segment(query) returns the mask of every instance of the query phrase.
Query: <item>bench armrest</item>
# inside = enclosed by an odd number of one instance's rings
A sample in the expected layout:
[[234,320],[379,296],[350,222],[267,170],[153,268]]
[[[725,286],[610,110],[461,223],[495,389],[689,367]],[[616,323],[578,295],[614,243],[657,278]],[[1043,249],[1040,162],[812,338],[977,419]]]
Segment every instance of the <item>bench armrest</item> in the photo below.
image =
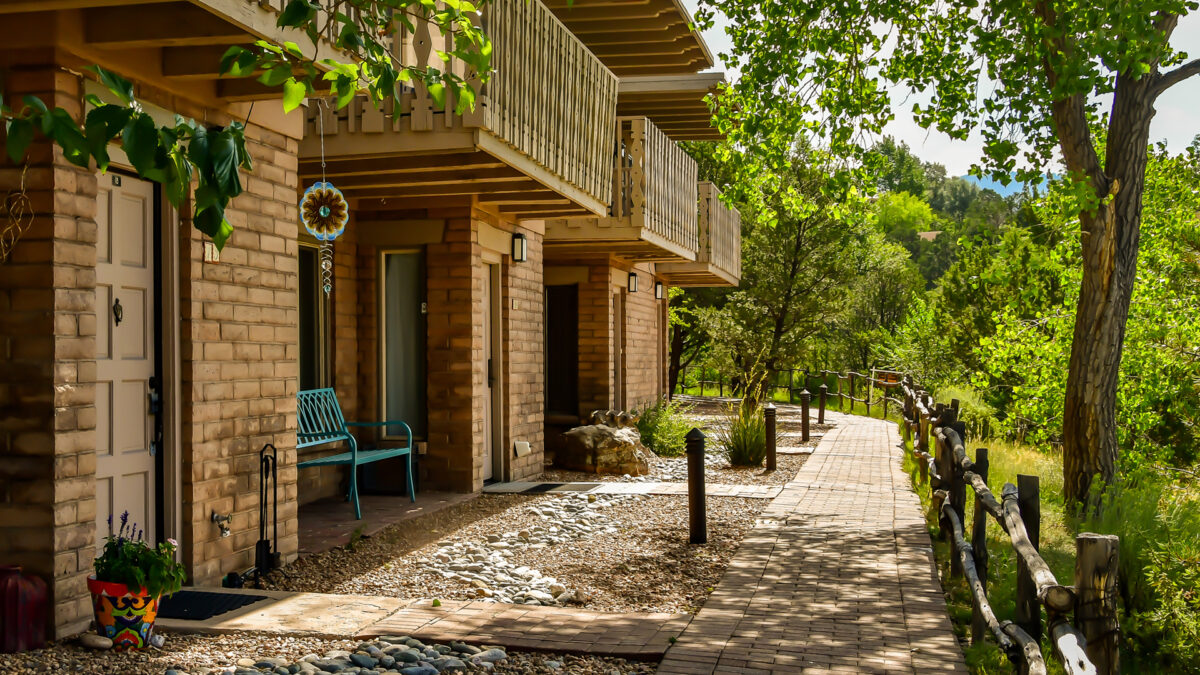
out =
[[403,421],[397,420],[393,421],[369,422],[345,422],[346,427],[378,427],[403,426],[408,443],[411,447],[414,441],[413,434],[408,424]]

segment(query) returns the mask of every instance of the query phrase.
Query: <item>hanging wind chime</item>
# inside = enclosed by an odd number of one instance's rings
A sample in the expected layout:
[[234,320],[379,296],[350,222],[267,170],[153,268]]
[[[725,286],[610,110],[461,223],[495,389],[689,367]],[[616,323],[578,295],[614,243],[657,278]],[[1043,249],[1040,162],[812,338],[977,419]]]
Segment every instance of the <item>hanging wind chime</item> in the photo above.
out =
[[325,172],[324,135],[323,131],[324,101],[321,99],[317,114],[321,152],[321,163],[322,173],[321,180],[306,189],[300,201],[300,216],[305,229],[320,242],[319,251],[322,285],[322,289],[328,298],[332,290],[333,268],[332,242],[344,232],[349,216],[349,207],[343,193],[326,180]]

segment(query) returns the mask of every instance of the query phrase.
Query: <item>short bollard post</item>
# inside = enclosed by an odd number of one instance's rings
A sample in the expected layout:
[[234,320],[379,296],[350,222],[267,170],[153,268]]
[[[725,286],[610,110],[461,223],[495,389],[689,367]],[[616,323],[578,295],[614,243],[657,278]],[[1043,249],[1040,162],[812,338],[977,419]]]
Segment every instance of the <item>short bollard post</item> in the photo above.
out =
[[810,413],[811,394],[807,389],[801,390],[802,420],[802,442],[809,442],[810,434],[810,419],[809,421]]
[[818,424],[823,425],[825,422],[825,416],[826,402],[828,393],[828,389],[827,385],[823,383],[819,388],[819,399]]
[[686,449],[688,468],[689,540],[692,544],[707,544],[706,511],[705,484],[705,435],[697,428],[693,428],[686,436]]
[[776,450],[776,425],[777,413],[776,406],[772,403],[768,403],[764,409],[766,441],[766,471],[775,471],[777,467]]

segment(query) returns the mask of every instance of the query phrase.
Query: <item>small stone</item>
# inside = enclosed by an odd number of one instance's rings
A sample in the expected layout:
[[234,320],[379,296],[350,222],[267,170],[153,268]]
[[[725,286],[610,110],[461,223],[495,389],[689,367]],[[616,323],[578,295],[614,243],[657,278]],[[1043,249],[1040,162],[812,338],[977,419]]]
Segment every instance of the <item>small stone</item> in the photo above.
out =
[[437,675],[439,671],[432,666],[420,665],[418,666],[414,666],[406,667],[400,670],[401,675]]
[[561,661],[553,660],[547,660],[543,662],[544,666],[553,670],[562,669],[563,665]]
[[414,649],[410,648],[397,652],[394,656],[397,661],[408,663],[415,663],[419,661],[421,654]]
[[104,650],[111,649],[113,645],[112,639],[92,633],[84,633],[79,640],[81,645],[91,649]]
[[373,668],[378,664],[378,660],[363,652],[357,652],[349,656],[350,661],[360,668]]
[[383,654],[379,659],[379,665],[385,668],[392,668],[397,663],[396,658],[388,654]]
[[465,671],[467,667],[465,662],[455,657],[448,657],[438,660],[433,664],[439,672],[456,672]]
[[504,650],[496,648],[492,648],[474,655],[471,660],[475,662],[484,663],[482,662],[494,663],[506,659],[507,655]]
[[149,642],[152,647],[156,648],[161,649],[165,644],[166,639],[164,635],[158,634],[151,634],[149,638]]
[[557,584],[551,584],[549,588],[550,593],[557,598],[567,590],[565,586],[555,583]]
[[593,494],[589,494],[588,493],[587,498],[588,503],[595,503],[597,500],[597,496]]

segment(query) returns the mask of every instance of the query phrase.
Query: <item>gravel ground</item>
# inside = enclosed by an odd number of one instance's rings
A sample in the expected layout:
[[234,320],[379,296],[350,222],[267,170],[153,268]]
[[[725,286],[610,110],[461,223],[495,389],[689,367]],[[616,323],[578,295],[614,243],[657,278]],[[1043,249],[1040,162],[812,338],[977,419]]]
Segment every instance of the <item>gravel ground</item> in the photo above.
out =
[[[507,560],[553,578],[566,587],[583,591],[577,606],[606,611],[695,612],[722,575],[739,543],[769,500],[709,497],[708,506],[709,545],[687,545],[687,499],[682,496],[626,497],[603,510],[605,528],[588,536],[557,544],[513,547],[506,550]],[[274,577],[270,586],[276,589],[392,596],[406,598],[473,599],[479,595],[477,585],[460,578],[447,578],[442,570],[431,566],[443,543],[480,543],[492,536],[554,526],[553,522],[526,507],[550,507],[560,497],[546,496],[516,500],[507,495],[484,495],[478,499],[492,515],[462,523],[461,529],[430,544],[407,547],[403,538],[383,536],[364,541],[353,551],[339,549],[299,560]],[[364,565],[363,556],[373,561]]]
[[[0,654],[0,673],[7,675],[57,674],[68,673],[82,675],[161,675],[169,669],[192,674],[229,672],[242,659],[259,660],[268,657],[293,662],[309,654],[325,654],[333,650],[354,651],[360,641],[292,638],[249,634],[191,635],[164,633],[168,640],[162,650],[150,649],[140,652],[99,652],[79,647],[70,639],[53,644],[44,649],[22,654]],[[493,673],[579,673],[585,675],[630,675],[655,673],[656,664],[614,658],[509,651],[506,659],[494,664]]]

